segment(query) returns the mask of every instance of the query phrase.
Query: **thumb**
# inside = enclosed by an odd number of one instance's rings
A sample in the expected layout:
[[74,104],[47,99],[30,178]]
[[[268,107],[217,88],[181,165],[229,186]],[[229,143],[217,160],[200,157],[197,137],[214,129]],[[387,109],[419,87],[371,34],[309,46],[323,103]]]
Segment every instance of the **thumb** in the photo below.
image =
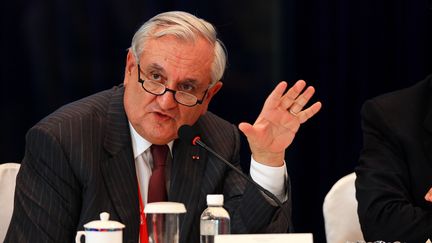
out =
[[246,137],[248,137],[253,136],[254,132],[253,127],[251,124],[245,122],[241,122],[238,126],[239,130],[243,132]]

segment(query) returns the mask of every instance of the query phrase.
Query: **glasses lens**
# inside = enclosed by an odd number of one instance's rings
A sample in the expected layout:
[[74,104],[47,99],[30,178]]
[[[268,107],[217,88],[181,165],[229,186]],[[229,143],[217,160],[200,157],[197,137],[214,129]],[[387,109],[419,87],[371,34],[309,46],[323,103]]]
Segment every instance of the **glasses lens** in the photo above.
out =
[[197,97],[194,96],[194,95],[181,91],[177,91],[175,95],[176,101],[184,105],[191,106],[195,105],[197,102]]
[[[188,106],[194,106],[197,104],[198,98],[195,96],[189,93],[182,91],[174,91],[169,89],[167,90],[173,93],[174,93],[174,97],[177,102],[183,105]],[[162,84],[154,81],[148,80],[142,82],[143,88],[148,92],[155,95],[161,95],[165,93],[166,89],[166,87]]]
[[157,82],[151,81],[145,81],[143,84],[144,89],[149,92],[155,94],[160,94],[164,93],[165,89],[165,86],[162,84]]

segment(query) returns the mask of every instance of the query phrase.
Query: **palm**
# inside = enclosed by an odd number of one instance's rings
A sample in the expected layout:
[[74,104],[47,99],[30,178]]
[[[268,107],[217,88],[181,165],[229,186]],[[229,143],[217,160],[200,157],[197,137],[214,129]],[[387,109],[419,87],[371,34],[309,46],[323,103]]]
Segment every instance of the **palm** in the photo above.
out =
[[[306,104],[314,94],[314,88],[310,86],[303,91],[306,84],[304,81],[300,80],[284,94],[283,93],[287,86],[286,82],[281,82],[273,91],[267,99],[260,114],[254,124],[242,123],[239,126],[240,130],[246,135],[253,155],[255,159],[259,158],[263,158],[263,160],[283,157],[284,151],[292,142],[301,124],[305,122],[319,111],[321,107],[321,103],[317,102],[306,109],[302,110]],[[268,161],[262,161],[265,163]]]

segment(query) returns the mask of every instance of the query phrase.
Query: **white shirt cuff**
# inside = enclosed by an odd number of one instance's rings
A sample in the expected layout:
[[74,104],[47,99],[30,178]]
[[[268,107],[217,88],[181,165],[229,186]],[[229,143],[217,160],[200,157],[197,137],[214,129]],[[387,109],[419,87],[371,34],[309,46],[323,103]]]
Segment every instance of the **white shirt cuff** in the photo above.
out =
[[275,195],[280,201],[284,202],[287,198],[285,185],[287,176],[286,164],[284,160],[283,166],[279,167],[273,167],[265,165],[255,161],[251,155],[250,174],[253,180],[267,190]]

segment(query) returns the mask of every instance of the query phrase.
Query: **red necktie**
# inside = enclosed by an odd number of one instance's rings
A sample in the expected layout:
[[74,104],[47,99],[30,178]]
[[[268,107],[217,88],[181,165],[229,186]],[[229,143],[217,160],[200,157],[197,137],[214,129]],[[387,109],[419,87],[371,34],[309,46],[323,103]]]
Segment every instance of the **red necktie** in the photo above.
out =
[[166,145],[152,145],[150,149],[153,157],[153,167],[152,174],[149,181],[148,196],[148,203],[153,202],[166,201],[167,199],[166,185],[165,176],[165,170],[167,155],[170,148]]

